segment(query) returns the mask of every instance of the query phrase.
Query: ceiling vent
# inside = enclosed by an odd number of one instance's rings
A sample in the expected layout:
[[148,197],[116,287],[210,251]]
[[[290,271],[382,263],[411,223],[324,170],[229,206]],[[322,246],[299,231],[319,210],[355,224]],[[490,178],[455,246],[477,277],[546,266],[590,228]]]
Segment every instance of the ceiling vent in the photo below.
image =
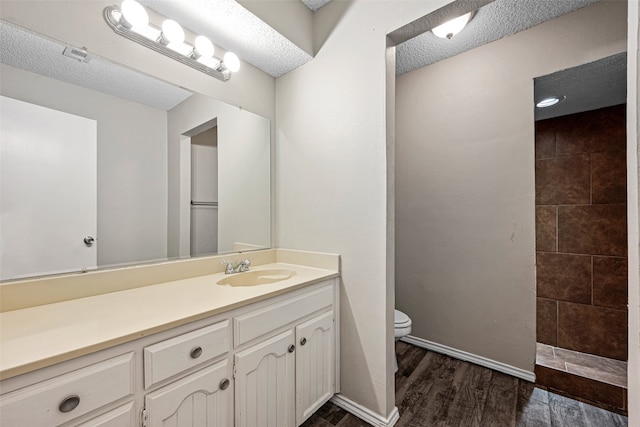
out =
[[77,60],[81,62],[87,63],[90,61],[90,57],[87,51],[84,49],[77,48],[68,46],[64,48],[63,54],[64,56]]

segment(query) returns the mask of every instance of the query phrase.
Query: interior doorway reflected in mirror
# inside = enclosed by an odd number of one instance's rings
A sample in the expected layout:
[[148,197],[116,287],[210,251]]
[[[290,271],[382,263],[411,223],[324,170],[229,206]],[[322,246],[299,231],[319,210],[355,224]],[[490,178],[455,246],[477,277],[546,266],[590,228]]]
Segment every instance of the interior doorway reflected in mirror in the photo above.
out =
[[217,125],[191,137],[191,198],[190,207],[191,211],[190,244],[190,255],[195,256],[217,253],[218,232],[218,135]]

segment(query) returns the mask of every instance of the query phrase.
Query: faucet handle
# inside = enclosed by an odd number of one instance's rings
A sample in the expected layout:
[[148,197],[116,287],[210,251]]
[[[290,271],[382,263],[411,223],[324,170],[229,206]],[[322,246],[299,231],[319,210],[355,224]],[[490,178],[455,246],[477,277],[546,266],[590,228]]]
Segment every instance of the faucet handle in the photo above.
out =
[[220,264],[225,265],[225,274],[231,274],[234,272],[234,268],[232,262],[226,261],[227,260],[222,260],[220,263]]
[[251,262],[249,258],[246,258],[238,262],[238,270],[241,271],[248,271],[251,264]]

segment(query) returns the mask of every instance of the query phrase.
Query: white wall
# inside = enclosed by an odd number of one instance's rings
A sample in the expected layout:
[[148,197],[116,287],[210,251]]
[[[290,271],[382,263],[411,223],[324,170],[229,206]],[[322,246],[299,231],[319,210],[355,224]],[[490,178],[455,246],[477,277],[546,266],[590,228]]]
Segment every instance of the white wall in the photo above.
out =
[[535,294],[534,125],[533,78],[621,52],[626,50],[626,2],[601,2],[509,37],[401,76],[397,78],[396,207],[396,305],[413,319],[413,336],[500,362],[520,370],[522,377],[531,376],[535,361]]
[[165,259],[167,255],[167,210],[167,133],[167,115],[165,111],[149,107],[11,67],[1,65],[0,94],[57,110],[96,120],[98,124],[97,162],[97,250],[99,267],[114,264]]
[[384,418],[388,417],[394,406],[394,380],[390,355],[393,338],[393,301],[387,298],[387,266],[387,151],[385,100],[385,54],[387,33],[443,5],[447,1],[411,2],[383,1],[360,1],[356,2],[332,2],[317,11],[315,17],[316,31],[328,37],[313,61],[277,79],[277,146],[276,193],[277,243],[281,247],[332,252],[341,254],[342,279],[341,296],[341,378],[343,395]]
[[629,276],[629,347],[628,374],[628,414],[629,426],[640,426],[640,241],[639,237],[640,229],[639,211],[640,207],[640,191],[639,186],[640,172],[638,168],[640,157],[640,92],[637,88],[640,74],[640,6],[638,0],[628,2],[629,11],[628,16],[628,83],[627,118],[627,186],[628,208],[628,228],[629,238],[628,242]]

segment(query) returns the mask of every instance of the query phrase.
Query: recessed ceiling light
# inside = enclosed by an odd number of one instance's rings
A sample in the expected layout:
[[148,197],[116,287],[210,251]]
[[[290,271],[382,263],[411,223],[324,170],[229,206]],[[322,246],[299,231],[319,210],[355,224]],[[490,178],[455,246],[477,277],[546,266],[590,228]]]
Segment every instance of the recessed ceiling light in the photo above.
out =
[[565,99],[565,96],[550,96],[552,97],[547,97],[537,102],[536,105],[537,108],[543,108],[550,107],[557,104]]

